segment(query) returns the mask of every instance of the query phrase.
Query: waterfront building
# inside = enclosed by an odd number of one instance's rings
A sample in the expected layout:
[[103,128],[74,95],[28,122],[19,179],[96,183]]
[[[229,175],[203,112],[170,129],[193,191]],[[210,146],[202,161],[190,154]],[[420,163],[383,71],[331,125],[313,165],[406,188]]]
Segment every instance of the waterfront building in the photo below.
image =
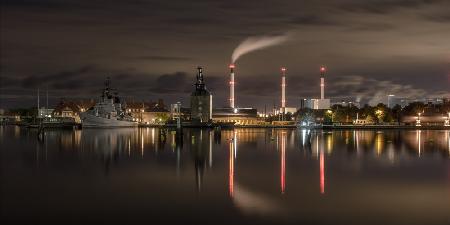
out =
[[132,100],[128,100],[124,105],[126,113],[132,117],[134,121],[141,122],[141,123],[150,124],[162,122],[162,120],[166,120],[169,116],[169,112],[166,108],[163,100],[160,99],[156,102],[146,102],[142,101],[140,102]]
[[191,120],[199,122],[209,122],[212,118],[212,95],[207,89],[205,85],[203,74],[203,67],[198,67],[197,79],[195,85],[195,89],[191,95]]
[[253,108],[214,108],[213,111],[213,121],[216,122],[235,123],[235,125],[257,125],[265,122],[263,117],[261,120],[257,113],[257,109]]
[[95,105],[95,101],[91,99],[92,100],[68,100],[62,99],[57,105],[53,111],[52,110],[52,115],[53,117],[66,118],[72,118],[75,122],[79,123],[81,122],[80,115],[81,112],[84,112],[91,108]]
[[38,117],[51,117],[53,113],[54,109],[53,109],[42,107],[40,109],[39,107],[38,113]]
[[330,99],[306,99],[304,106],[305,108],[314,109],[329,109],[331,104],[330,103]]
[[156,107],[143,111],[140,122],[144,124],[163,124],[167,122],[167,121],[170,117],[170,112],[166,109]]
[[293,107],[281,107],[281,109],[280,107],[278,111],[277,109],[274,113],[275,115],[282,114],[284,111],[284,114],[291,113],[289,114],[293,114],[297,112],[297,108]]

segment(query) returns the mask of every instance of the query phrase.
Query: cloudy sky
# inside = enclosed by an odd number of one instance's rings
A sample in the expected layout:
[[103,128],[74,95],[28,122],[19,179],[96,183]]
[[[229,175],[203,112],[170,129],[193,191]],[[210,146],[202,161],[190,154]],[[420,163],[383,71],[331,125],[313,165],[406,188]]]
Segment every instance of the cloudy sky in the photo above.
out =
[[373,103],[384,100],[387,93],[407,97],[450,96],[450,0],[337,0],[333,1],[317,0],[292,0],[288,1],[250,0],[228,1],[196,0],[140,0],[124,1],[92,0],[1,0],[0,24],[0,53],[1,89],[0,108],[30,106],[36,102],[36,91],[48,88],[51,105],[63,97],[72,98],[97,98],[105,77],[110,76],[113,84],[122,96],[139,100],[155,100],[162,97],[167,102],[181,101],[187,105],[193,86],[197,65],[204,66],[206,85],[213,94],[215,107],[227,105],[228,93],[228,66],[234,49],[243,41],[250,37],[278,35],[287,35],[289,39],[279,45],[246,54],[237,60],[236,79],[236,104],[242,107],[254,106],[262,109],[280,103],[279,66],[287,66],[287,100],[289,106],[297,106],[301,97],[319,97],[319,80],[318,69],[322,64],[328,67],[326,96],[335,99],[358,97],[364,102]]

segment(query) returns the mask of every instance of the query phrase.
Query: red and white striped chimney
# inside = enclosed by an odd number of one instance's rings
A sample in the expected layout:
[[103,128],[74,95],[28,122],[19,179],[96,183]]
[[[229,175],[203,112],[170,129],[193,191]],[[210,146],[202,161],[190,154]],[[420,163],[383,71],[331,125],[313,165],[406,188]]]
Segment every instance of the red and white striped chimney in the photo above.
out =
[[235,104],[234,89],[235,82],[234,79],[234,70],[235,66],[234,64],[230,64],[229,66],[230,70],[230,83],[229,81],[230,87],[230,99],[229,97],[230,104],[230,108],[235,108]]

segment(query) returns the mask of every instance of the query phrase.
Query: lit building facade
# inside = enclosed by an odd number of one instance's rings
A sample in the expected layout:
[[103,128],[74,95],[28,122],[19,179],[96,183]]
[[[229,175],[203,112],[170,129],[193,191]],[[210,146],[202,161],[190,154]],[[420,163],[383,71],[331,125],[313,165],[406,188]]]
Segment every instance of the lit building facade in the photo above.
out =
[[215,108],[213,111],[213,121],[216,122],[234,123],[236,125],[256,125],[262,123],[264,123],[264,121],[259,119],[257,112],[257,109],[251,108]]

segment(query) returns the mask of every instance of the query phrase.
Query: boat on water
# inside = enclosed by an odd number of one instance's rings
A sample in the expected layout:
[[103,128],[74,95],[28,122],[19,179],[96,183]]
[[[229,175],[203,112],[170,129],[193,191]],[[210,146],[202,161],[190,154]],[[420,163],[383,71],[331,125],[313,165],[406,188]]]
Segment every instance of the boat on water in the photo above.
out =
[[113,93],[113,91],[110,87],[110,80],[111,79],[107,78],[102,94],[98,102],[91,108],[85,112],[80,113],[81,123],[82,127],[97,127],[101,128],[128,127],[138,127],[138,122],[133,120],[131,116],[126,114],[125,110],[122,107],[121,101],[116,92]]

